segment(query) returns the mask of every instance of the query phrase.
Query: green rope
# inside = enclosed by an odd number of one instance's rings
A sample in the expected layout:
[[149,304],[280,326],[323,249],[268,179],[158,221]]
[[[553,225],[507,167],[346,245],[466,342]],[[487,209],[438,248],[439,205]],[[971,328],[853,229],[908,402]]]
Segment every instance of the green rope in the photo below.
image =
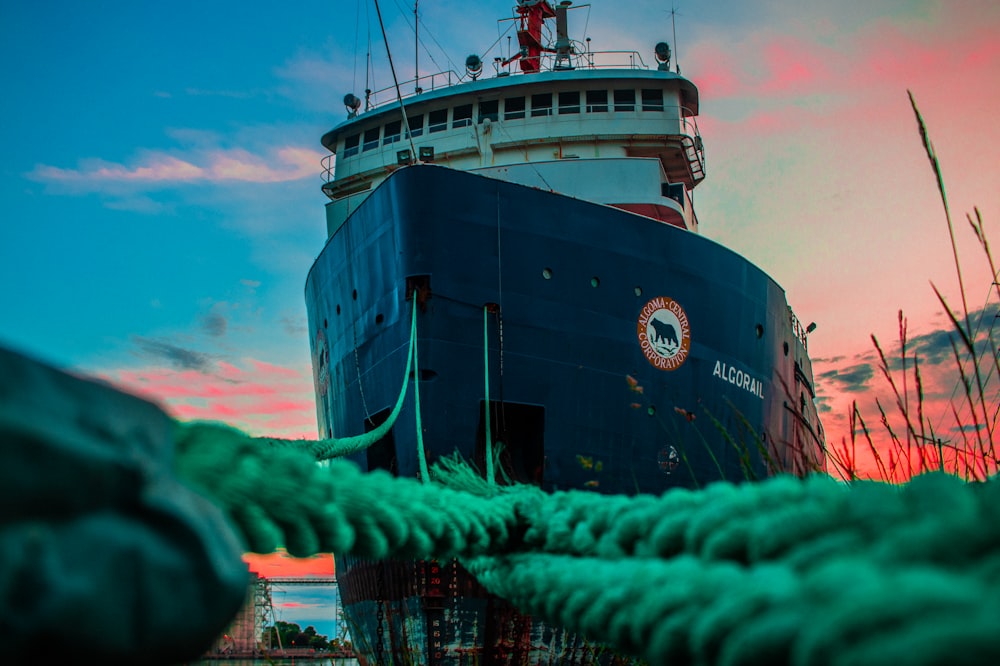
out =
[[[410,340],[408,346],[406,367],[403,376],[403,382],[396,402],[387,419],[381,424],[369,432],[359,435],[340,438],[331,438],[316,440],[293,440],[263,437],[255,438],[262,443],[276,447],[291,448],[307,452],[317,460],[327,460],[346,456],[366,449],[384,437],[394,425],[405,401],[411,371],[416,355],[417,306],[414,299],[411,318]],[[423,459],[422,439],[418,428],[418,439],[422,463]],[[417,396],[417,408],[419,421],[419,397]],[[425,468],[425,461],[421,468]]]
[[701,491],[673,490],[661,496],[603,496],[582,490],[548,494],[532,486],[495,486],[455,460],[441,460],[432,467],[434,485],[377,472],[363,475],[351,462],[335,461],[321,470],[305,452],[264,446],[234,429],[209,423],[178,426],[177,472],[215,499],[246,537],[250,550],[270,553],[282,543],[295,555],[334,551],[374,558],[458,558],[490,591],[511,600],[520,610],[652,663],[763,664],[879,663],[886,654],[908,664],[995,663],[1000,657],[1000,632],[994,631],[1000,612],[1000,483],[968,484],[941,474],[922,476],[901,487],[875,483],[841,484],[821,475],[804,480],[783,476],[753,484],[716,483]]
[[428,469],[425,449],[423,440],[419,388],[419,381],[418,346],[416,343],[417,333],[416,322],[416,296],[414,293],[414,314],[411,333],[414,381],[414,404],[415,414],[416,436],[418,452],[418,459],[421,479],[426,483],[430,481],[430,474]]
[[494,484],[493,454],[490,417],[491,407],[489,393],[489,346],[488,323],[488,306],[484,306],[483,331],[484,329],[484,354],[485,410],[485,427],[486,479],[490,484]]
[[[37,643],[35,629],[7,620],[33,614],[50,627],[65,621],[74,641],[89,639],[95,622],[118,622],[121,608],[140,610],[140,629],[162,629],[172,638],[217,635],[242,600],[246,580],[240,551],[270,553],[283,544],[297,557],[328,551],[374,558],[458,558],[490,591],[511,600],[522,612],[653,664],[1000,664],[1000,481],[968,484],[937,471],[900,486],[868,482],[842,484],[822,475],[799,480],[788,475],[738,486],[719,482],[699,491],[671,490],[660,496],[606,496],[580,491],[545,493],[535,486],[499,486],[453,456],[431,466],[433,484],[378,471],[364,475],[353,463],[336,460],[321,468],[310,450],[276,446],[219,423],[176,423],[154,405],[1,354],[0,444],[5,464],[6,517],[0,524],[0,578],[7,634],[14,633],[13,652]],[[129,645],[166,660],[169,646],[143,635],[145,630],[97,643],[96,651],[118,664]],[[115,596],[87,581],[113,581],[116,574],[138,584],[133,594]],[[202,602],[224,592],[222,605]],[[212,626],[194,628],[192,617]]]
[[351,553],[370,558],[424,558],[484,554],[505,546],[511,539],[510,529],[518,524],[515,507],[519,499],[513,494],[495,497],[472,494],[406,478],[395,478],[381,469],[366,474],[350,461],[332,460],[321,468],[307,451],[270,447],[234,428],[216,423],[181,423],[176,425],[176,474],[215,500],[243,535],[249,552],[270,553],[283,545],[293,555],[303,557],[323,552]]
[[[1000,664],[1000,480],[969,484],[936,471],[899,486],[869,482],[839,483],[823,475],[801,479],[785,476],[737,486],[721,482],[698,491],[672,490],[660,496],[604,496],[580,490],[548,494],[533,486],[497,485],[454,457],[438,460],[431,468],[433,484],[378,471],[364,475],[353,463],[335,460],[322,467],[309,449],[281,446],[218,423],[176,423],[156,406],[1,353],[0,443],[5,465],[6,518],[0,524],[0,585],[7,619],[42,613],[51,627],[71,616],[69,636],[86,636],[95,619],[117,621],[116,608],[139,609],[147,627],[207,637],[222,630],[219,610],[236,609],[246,586],[240,551],[270,553],[282,545],[299,557],[329,551],[371,558],[419,559],[456,557],[492,592],[511,600],[520,611],[652,663],[713,664]],[[188,613],[170,599],[208,598],[222,590],[228,596],[208,614]],[[121,645],[143,645],[164,657],[139,631],[97,648],[121,664]],[[138,583],[135,594],[111,596],[86,581],[112,581],[117,574]],[[35,645],[35,630],[0,618],[0,626]],[[193,630],[189,615],[213,625],[210,632]],[[108,548],[86,549],[99,538]],[[171,577],[179,566],[192,575]],[[122,572],[122,557],[136,565]],[[40,598],[33,607],[18,600]]]

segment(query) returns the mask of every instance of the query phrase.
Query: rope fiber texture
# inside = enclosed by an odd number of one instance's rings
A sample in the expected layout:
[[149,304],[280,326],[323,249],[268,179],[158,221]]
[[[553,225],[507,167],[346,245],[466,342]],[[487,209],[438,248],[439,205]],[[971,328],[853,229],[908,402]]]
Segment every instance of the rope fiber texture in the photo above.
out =
[[919,477],[903,487],[860,481],[847,486],[826,477],[779,477],[753,484],[716,483],[701,491],[673,490],[659,496],[605,496],[580,490],[548,494],[529,486],[495,486],[455,459],[439,460],[432,468],[433,485],[376,472],[365,474],[350,462],[332,461],[323,469],[307,451],[270,447],[227,426],[195,423],[177,426],[177,473],[212,497],[244,534],[250,551],[271,552],[283,543],[296,556],[335,551],[373,558],[458,558],[492,592],[513,601],[521,610],[655,664],[875,664],[899,660],[909,664],[975,664],[1000,662],[1000,483],[968,484],[940,473]]

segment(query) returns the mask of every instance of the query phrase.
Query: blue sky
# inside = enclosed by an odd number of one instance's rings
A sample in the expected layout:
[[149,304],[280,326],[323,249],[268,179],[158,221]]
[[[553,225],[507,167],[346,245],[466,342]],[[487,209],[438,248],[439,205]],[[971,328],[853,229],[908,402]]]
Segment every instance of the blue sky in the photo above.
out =
[[[369,2],[57,2],[0,2],[0,84],[0,199],[0,343],[74,370],[95,374],[159,401],[180,418],[215,418],[261,434],[314,436],[316,422],[302,291],[306,273],[325,240],[319,137],[345,117],[340,100],[346,92],[363,93],[369,39],[375,89],[391,84],[373,6]],[[871,332],[887,343],[896,337],[898,309],[903,309],[928,349],[940,351],[945,318],[927,283],[932,280],[956,304],[957,284],[941,207],[905,92],[914,91],[940,156],[958,229],[971,310],[993,313],[992,280],[963,216],[978,205],[994,238],[1000,216],[1000,122],[1000,4],[992,0],[881,0],[865,3],[771,0],[756,3],[679,1],[676,52],[683,71],[702,89],[701,127],[708,153],[708,179],[696,192],[702,233],[745,254],[783,285],[800,319],[819,323],[810,340],[827,433],[840,439],[851,400],[869,401],[883,387],[872,365]],[[421,1],[421,72],[448,68],[494,43],[514,2]],[[649,55],[654,42],[672,37],[668,2],[592,0],[591,7],[571,11],[571,34],[591,36],[593,49],[635,49]],[[381,1],[401,78],[413,76],[412,4],[398,0]],[[945,406],[956,385],[939,353],[940,372],[927,368],[927,392]]]

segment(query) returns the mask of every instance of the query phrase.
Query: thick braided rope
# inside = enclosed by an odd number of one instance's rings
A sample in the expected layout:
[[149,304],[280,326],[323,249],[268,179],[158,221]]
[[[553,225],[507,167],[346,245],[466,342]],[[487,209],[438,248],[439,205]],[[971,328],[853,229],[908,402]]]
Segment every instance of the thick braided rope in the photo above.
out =
[[661,496],[603,496],[579,490],[545,495],[520,507],[528,523],[524,538],[526,547],[548,552],[607,558],[645,557],[667,558],[686,553],[708,560],[728,559],[743,564],[780,559],[791,567],[805,567],[828,554],[863,552],[880,562],[927,561],[949,566],[974,562],[983,555],[1000,551],[1000,483],[966,484],[949,475],[931,474],[916,478],[904,487],[861,481],[848,486],[820,474],[803,480],[783,475],[761,483],[734,485],[719,482],[699,491],[673,490]]
[[364,474],[352,462],[331,460],[326,467],[319,466],[307,451],[270,447],[232,427],[208,423],[177,424],[175,467],[178,475],[214,499],[242,532],[250,552],[269,553],[284,545],[291,554],[302,557],[321,552],[353,553],[371,558],[398,557],[411,558],[450,557],[502,551],[511,539],[510,528],[517,525],[514,496],[487,497],[420,483],[412,479],[397,479],[382,471]]
[[752,485],[715,484],[702,491],[673,490],[661,496],[616,497],[578,491],[546,494],[531,486],[493,487],[466,467],[435,465],[435,472],[450,488],[377,473],[363,474],[351,463],[336,461],[322,469],[305,452],[266,447],[232,428],[196,423],[178,429],[177,472],[214,497],[244,533],[251,551],[270,552],[283,543],[296,556],[335,551],[377,558],[458,557],[492,592],[512,600],[520,609],[654,663],[726,663],[862,664],[898,659],[908,664],[1000,662],[1000,483],[968,484],[941,474],[923,476],[902,487],[873,483],[845,485],[821,476],[803,480],[785,476]]
[[491,592],[508,599],[524,612],[614,646],[617,650],[643,659],[652,664],[994,664],[1000,659],[1000,587],[997,556],[969,572],[910,563],[890,565],[847,554],[821,559],[804,572],[777,562],[745,567],[730,561],[708,561],[685,554],[668,560],[637,558],[620,560],[528,553],[467,559],[462,562]]

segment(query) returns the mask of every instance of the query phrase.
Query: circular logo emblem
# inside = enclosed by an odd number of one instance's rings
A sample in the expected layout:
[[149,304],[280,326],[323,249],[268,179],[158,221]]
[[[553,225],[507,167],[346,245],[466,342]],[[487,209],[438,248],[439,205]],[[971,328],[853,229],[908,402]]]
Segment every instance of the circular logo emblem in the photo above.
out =
[[672,474],[680,464],[680,456],[677,449],[671,445],[660,450],[658,454],[658,465],[662,472],[668,475]]
[[318,329],[316,334],[313,361],[314,379],[319,395],[325,397],[328,391],[329,375],[329,352],[324,331],[322,329]]
[[637,334],[641,348],[648,361],[654,366],[662,370],[672,371],[681,366],[687,358],[690,347],[690,328],[687,316],[682,307],[675,301],[667,297],[658,297],[651,300],[644,306],[638,319]]

